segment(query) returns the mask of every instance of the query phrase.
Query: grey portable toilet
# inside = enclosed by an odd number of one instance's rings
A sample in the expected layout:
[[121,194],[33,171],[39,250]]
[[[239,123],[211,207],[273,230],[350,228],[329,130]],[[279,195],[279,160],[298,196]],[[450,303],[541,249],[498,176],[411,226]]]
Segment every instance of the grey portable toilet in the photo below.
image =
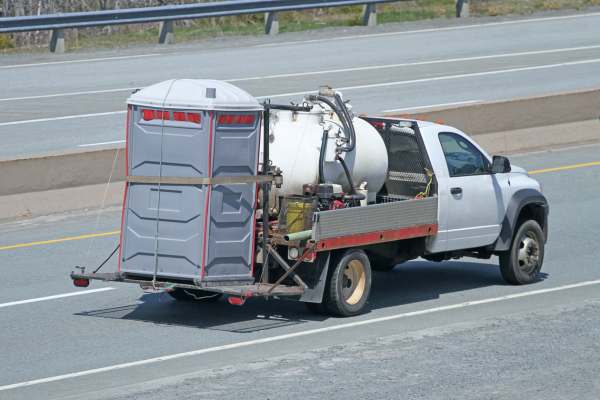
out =
[[[237,183],[235,177],[257,176],[261,120],[263,108],[256,99],[243,90],[224,82],[211,80],[178,79],[161,82],[134,93],[128,100],[127,141],[127,181],[124,198],[119,270],[128,276],[144,279],[154,278],[182,281],[253,282],[253,271],[257,182]],[[215,184],[220,179],[223,184]]]

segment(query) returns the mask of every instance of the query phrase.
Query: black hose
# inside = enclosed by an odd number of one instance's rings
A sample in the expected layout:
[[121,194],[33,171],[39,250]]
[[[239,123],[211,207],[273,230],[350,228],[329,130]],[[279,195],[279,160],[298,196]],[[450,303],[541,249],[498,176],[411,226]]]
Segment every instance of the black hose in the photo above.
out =
[[328,137],[328,131],[324,129],[323,133],[321,146],[320,150],[319,161],[319,183],[325,183],[324,170],[324,165],[326,153]]
[[343,158],[338,155],[336,158],[341,164],[343,168],[349,184],[350,186],[351,194],[355,194],[356,192],[352,179],[352,177],[348,168]]
[[341,98],[339,94],[336,93],[335,96],[336,103],[338,104],[338,108],[342,111],[347,122],[347,125],[349,129],[350,142],[352,143],[343,149],[344,152],[350,152],[354,150],[356,142],[356,135],[352,119],[345,104]]
[[[308,100],[314,101],[318,101],[322,102],[326,104],[333,110],[340,120],[345,134],[351,137],[352,133],[350,126],[348,125],[348,121],[345,114],[336,104],[326,97],[317,95],[310,95]],[[347,151],[345,147],[340,150]]]
[[93,274],[97,273],[112,257],[117,251],[119,249],[120,245],[120,244],[116,246],[116,247],[106,259],[93,271]]

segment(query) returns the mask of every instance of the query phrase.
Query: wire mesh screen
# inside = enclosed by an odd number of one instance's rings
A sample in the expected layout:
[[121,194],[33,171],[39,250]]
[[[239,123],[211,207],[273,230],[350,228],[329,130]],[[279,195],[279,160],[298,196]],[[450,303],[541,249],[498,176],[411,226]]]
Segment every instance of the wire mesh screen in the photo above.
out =
[[415,134],[411,129],[401,128],[391,126],[383,135],[388,150],[389,170],[385,185],[384,190],[379,197],[381,202],[395,201],[414,197],[425,189],[429,180],[426,170],[426,165],[421,153]]

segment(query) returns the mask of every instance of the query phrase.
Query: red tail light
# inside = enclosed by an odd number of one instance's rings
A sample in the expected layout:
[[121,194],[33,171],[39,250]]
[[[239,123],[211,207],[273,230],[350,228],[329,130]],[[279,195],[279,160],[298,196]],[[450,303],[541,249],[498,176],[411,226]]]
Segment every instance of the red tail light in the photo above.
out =
[[234,297],[232,296],[227,298],[228,302],[232,305],[240,306],[244,305],[245,301],[246,300],[240,297]]
[[79,287],[88,287],[90,283],[90,280],[85,278],[75,278],[77,279],[73,279],[73,282],[74,286]]
[[254,125],[256,117],[252,114],[221,114],[218,121],[220,125]]

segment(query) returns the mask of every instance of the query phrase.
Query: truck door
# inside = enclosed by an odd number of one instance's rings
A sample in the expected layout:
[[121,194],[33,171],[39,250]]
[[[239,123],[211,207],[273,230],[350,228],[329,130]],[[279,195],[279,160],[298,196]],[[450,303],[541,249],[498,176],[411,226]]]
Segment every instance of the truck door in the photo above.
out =
[[438,135],[439,140],[446,162],[448,174],[448,178],[442,180],[446,184],[440,185],[440,196],[445,197],[442,202],[445,204],[446,250],[468,249],[492,244],[498,237],[504,212],[503,189],[491,171],[491,164],[487,157],[466,137],[454,132],[443,132]]

